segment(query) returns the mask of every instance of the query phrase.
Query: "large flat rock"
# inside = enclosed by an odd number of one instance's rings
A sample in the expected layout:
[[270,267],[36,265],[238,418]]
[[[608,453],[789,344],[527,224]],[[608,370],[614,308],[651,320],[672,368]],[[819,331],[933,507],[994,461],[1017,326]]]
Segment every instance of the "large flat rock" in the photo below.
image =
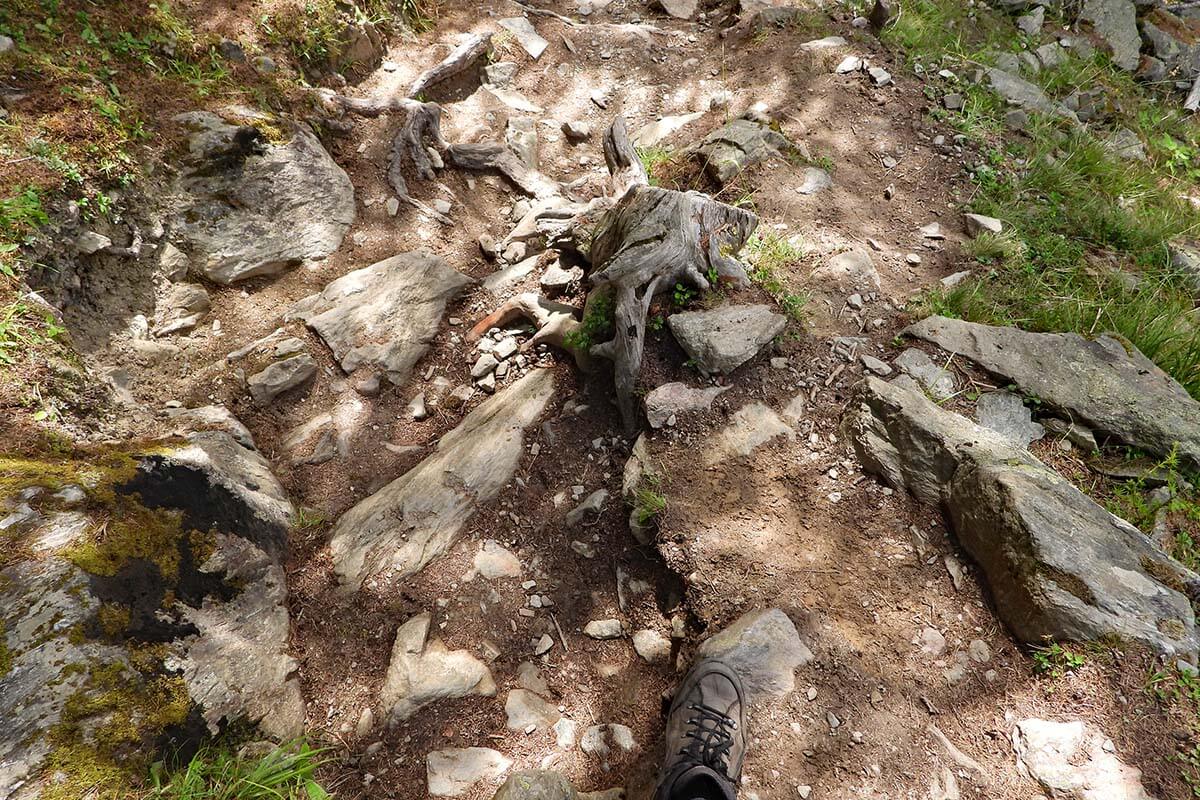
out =
[[735,669],[748,691],[755,695],[787,696],[795,687],[794,671],[812,661],[814,655],[802,642],[794,624],[781,609],[766,609],[746,613],[726,628],[703,642],[698,651],[699,658],[719,658]]
[[438,700],[458,698],[474,695],[491,696],[496,693],[496,686],[490,671],[485,664],[466,650],[451,650],[438,638],[429,638],[432,615],[424,612],[408,620],[398,630],[381,695],[382,708],[390,723],[404,721],[421,708]]
[[537,369],[474,409],[457,427],[441,438],[434,453],[404,475],[348,510],[333,528],[330,545],[335,569],[343,585],[356,589],[370,576],[387,573],[398,578],[413,574],[449,548],[479,505],[491,501],[511,478],[523,451],[524,430],[540,416],[555,389],[551,372]]
[[179,244],[191,257],[194,270],[207,279],[225,285],[257,277],[274,275],[293,267],[322,261],[337,249],[355,217],[354,191],[350,180],[307,127],[293,126],[285,143],[268,143],[254,127],[230,124],[211,112],[192,112],[175,117],[189,130],[189,156],[175,188],[179,206],[174,229]]
[[320,336],[330,348],[345,372],[352,373],[361,368],[379,370],[396,386],[406,382],[414,365],[427,350],[438,332],[446,304],[473,281],[439,257],[420,251],[401,254],[348,274],[331,282],[320,292],[296,303],[285,318],[302,320]]
[[1095,32],[1111,51],[1113,63],[1130,73],[1138,67],[1140,55],[1141,41],[1137,25],[1137,12],[1134,0],[1084,0],[1080,15],[1080,19],[1090,24]]
[[[0,797],[37,797],[45,761],[54,747],[86,747],[106,770],[95,791],[106,794],[131,774],[140,780],[161,747],[180,747],[186,721],[202,721],[213,735],[233,722],[254,724],[267,736],[287,741],[302,733],[305,711],[295,660],[288,654],[290,630],[282,557],[293,508],[264,458],[221,430],[188,433],[182,446],[105,453],[83,460],[64,459],[45,466],[31,461],[26,483],[18,467],[11,476],[21,488],[15,504],[30,511],[7,523],[5,540],[27,542],[38,558],[13,562],[0,572],[0,715],[7,723],[0,732]],[[72,761],[59,766],[65,781],[97,781],[95,774],[77,775]],[[84,703],[97,710],[86,719],[70,716]],[[0,496],[0,518],[14,507],[14,498]],[[74,472],[80,477],[67,492],[58,481]],[[115,729],[121,731],[116,746],[103,738]]]
[[1022,394],[1037,397],[1043,404],[1092,429],[1098,435],[1165,457],[1177,447],[1181,463],[1190,470],[1200,470],[1200,405],[1187,391],[1130,344],[1107,335],[1091,340],[1076,334],[1029,333],[1015,328],[989,326],[933,316],[906,329],[905,333],[965,357],[1014,384]]
[[746,168],[780,155],[792,147],[785,137],[765,125],[745,119],[735,119],[710,134],[694,147],[695,154],[712,180],[722,185],[726,184]]
[[786,318],[765,305],[731,305],[708,311],[681,312],[668,317],[668,325],[674,337],[703,372],[728,374],[756,356],[764,346],[781,333],[786,326]]
[[999,616],[1021,641],[1038,645],[1048,638],[1060,641],[1085,641],[1111,637],[1140,642],[1164,654],[1195,654],[1198,642],[1191,603],[1179,590],[1195,591],[1200,578],[1158,549],[1144,534],[1095,503],[1060,475],[999,434],[933,404],[909,377],[903,376],[889,384],[871,376],[863,385],[860,406],[848,414],[847,429],[864,468],[897,489],[907,489],[920,500],[943,509],[962,545],[978,563],[991,590]]

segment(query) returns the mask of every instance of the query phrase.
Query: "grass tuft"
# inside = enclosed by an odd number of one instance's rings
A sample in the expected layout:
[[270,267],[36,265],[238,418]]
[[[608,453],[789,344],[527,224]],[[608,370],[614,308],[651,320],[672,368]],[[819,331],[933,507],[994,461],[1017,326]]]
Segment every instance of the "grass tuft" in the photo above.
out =
[[161,764],[151,771],[153,787],[146,800],[325,800],[331,796],[315,778],[316,770],[327,761],[325,750],[313,748],[302,741],[275,748],[261,756],[240,756],[212,746],[201,749],[184,768],[168,776],[162,774]]

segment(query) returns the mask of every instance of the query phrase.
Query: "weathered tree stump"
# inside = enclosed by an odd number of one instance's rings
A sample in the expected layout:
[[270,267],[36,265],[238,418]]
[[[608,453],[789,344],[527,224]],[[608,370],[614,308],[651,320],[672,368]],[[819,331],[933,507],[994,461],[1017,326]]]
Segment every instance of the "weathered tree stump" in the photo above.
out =
[[[742,286],[749,282],[742,264],[734,257],[757,227],[758,217],[745,209],[729,206],[697,192],[682,192],[649,186],[646,174],[627,135],[623,119],[618,116],[605,135],[604,146],[606,158],[619,199],[602,213],[591,232],[587,254],[594,269],[588,277],[591,287],[582,322],[560,316],[551,321],[546,308],[569,309],[531,294],[510,300],[478,324],[472,333],[478,336],[491,327],[521,316],[532,321],[539,330],[535,339],[571,350],[582,368],[579,350],[585,349],[588,356],[609,359],[613,364],[617,401],[626,429],[631,433],[638,425],[636,390],[642,364],[647,317],[655,294],[681,282],[700,290],[712,289],[714,281]],[[589,315],[598,313],[600,297],[611,298],[613,338],[602,342],[579,341],[578,332],[596,329],[588,324]],[[576,231],[576,239],[585,238],[583,231]]]

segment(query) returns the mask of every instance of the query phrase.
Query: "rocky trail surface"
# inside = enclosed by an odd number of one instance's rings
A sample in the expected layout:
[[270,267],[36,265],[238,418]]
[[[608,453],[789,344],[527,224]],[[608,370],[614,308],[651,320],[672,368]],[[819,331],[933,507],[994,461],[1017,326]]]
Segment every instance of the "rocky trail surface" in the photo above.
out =
[[[1193,606],[1200,580],[1054,470],[1067,447],[1085,434],[1200,464],[1200,411],[1178,384],[1112,339],[1043,341],[1015,331],[909,315],[920,291],[962,277],[959,245],[996,220],[962,217],[967,151],[926,115],[924,88],[850,12],[816,12],[777,27],[770,3],[745,3],[735,28],[685,2],[487,3],[446,5],[431,31],[391,45],[378,66],[340,98],[416,98],[388,113],[339,115],[342,134],[327,141],[247,111],[191,113],[178,121],[188,137],[155,256],[135,262],[100,252],[63,315],[90,367],[116,388],[128,437],[183,435],[183,455],[148,450],[99,483],[184,515],[184,530],[217,530],[215,541],[178,540],[181,556],[148,577],[115,564],[97,574],[35,558],[5,569],[37,572],[0,583],[1,635],[36,612],[62,630],[112,605],[161,641],[186,641],[174,658],[208,731],[244,717],[279,739],[305,731],[338,747],[329,788],[341,798],[491,797],[511,774],[548,769],[594,797],[649,797],[660,758],[663,700],[696,655],[723,655],[745,673],[754,702],[744,798],[1026,798],[1053,791],[1075,798],[1183,797],[1168,724],[1141,689],[1152,659],[1195,659]],[[1122,665],[1082,670],[1060,691],[1046,690],[1024,648],[1046,639],[1134,642]],[[11,503],[0,526],[37,530],[37,552],[75,545],[82,528],[69,499],[34,492]],[[52,659],[9,643],[17,666],[0,684],[20,693],[25,735],[60,717],[66,691],[42,689]],[[694,273],[615,281],[617,355],[578,354],[605,339],[594,273],[623,259],[642,267],[684,261]],[[0,750],[0,797],[30,796],[46,751],[25,741]],[[423,102],[440,103],[442,149],[393,141]],[[677,154],[646,172],[619,158],[622,130],[640,151]],[[766,285],[753,263],[772,242],[795,253]],[[63,639],[59,662],[121,657]],[[499,797],[531,797],[521,782],[562,780],[544,774],[511,779]],[[1023,402],[1002,387],[1042,399],[1037,422]],[[644,202],[621,219],[615,201],[640,195]],[[802,325],[787,303],[807,293]]]

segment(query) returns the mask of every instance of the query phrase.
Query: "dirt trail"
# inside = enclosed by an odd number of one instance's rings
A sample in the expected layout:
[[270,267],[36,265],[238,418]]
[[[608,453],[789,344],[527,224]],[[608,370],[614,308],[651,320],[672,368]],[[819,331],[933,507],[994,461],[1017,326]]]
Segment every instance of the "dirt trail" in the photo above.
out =
[[[782,30],[734,44],[707,25],[681,22],[619,0],[572,27],[548,15],[529,17],[550,47],[534,62],[509,38],[500,38],[496,58],[520,63],[512,89],[545,109],[542,114],[517,114],[483,90],[445,103],[443,131],[452,142],[502,137],[508,116],[538,118],[542,172],[564,182],[586,174],[599,187],[605,175],[599,132],[621,113],[635,130],[660,115],[707,112],[666,142],[686,145],[761,102],[789,138],[832,167],[833,188],[813,196],[799,194],[805,166],[776,160],[749,170],[720,199],[751,203],[765,230],[800,241],[808,254],[785,278],[798,289],[826,256],[853,246],[871,250],[882,281],[859,310],[815,286],[806,330],[793,327],[774,348],[787,367],[772,367],[765,356],[738,371],[712,411],[653,435],[650,450],[664,469],[668,506],[658,548],[637,545],[618,497],[628,448],[605,380],[587,384],[560,352],[537,356],[555,373],[559,390],[540,427],[531,430],[516,480],[474,516],[452,550],[395,590],[369,586],[351,597],[337,591],[324,534],[342,512],[415,465],[462,416],[445,410],[417,422],[404,409],[436,375],[467,384],[475,353],[460,334],[497,303],[476,287],[446,309],[462,326],[446,325],[409,385],[365,397],[353,391],[321,341],[296,322],[287,330],[306,340],[323,367],[312,389],[259,410],[250,404],[224,355],[278,327],[287,308],[340,275],[409,249],[425,248],[477,279],[493,271],[476,244],[480,235],[505,236],[517,196],[499,179],[444,170],[435,183],[409,182],[418,200],[451,200],[453,225],[446,227],[403,205],[395,218],[386,211],[388,151],[395,119],[360,120],[330,150],[353,180],[360,213],[342,248],[325,264],[250,286],[211,291],[220,333],[190,336],[181,357],[153,363],[134,357],[121,337],[94,336],[92,358],[131,373],[133,397],[146,408],[223,402],[249,427],[295,501],[320,522],[297,531],[288,568],[295,644],[308,705],[308,727],[342,740],[354,755],[330,787],[344,798],[412,798],[426,795],[425,754],[445,747],[494,747],[524,768],[549,766],[588,790],[626,784],[634,798],[646,796],[659,757],[662,695],[676,680],[676,661],[652,666],[636,655],[628,638],[598,643],[579,632],[589,620],[612,617],[670,636],[674,616],[688,623],[681,663],[702,635],[752,608],[778,606],[796,619],[817,660],[798,674],[795,694],[758,710],[745,782],[746,797],[789,798],[808,785],[816,798],[926,797],[943,767],[962,772],[926,730],[931,723],[983,764],[990,782],[961,781],[964,796],[1025,799],[1031,790],[1012,763],[1007,720],[1065,711],[1098,722],[1122,757],[1164,782],[1138,686],[1102,687],[1085,676],[1060,696],[1045,692],[998,623],[968,566],[956,587],[945,564],[955,551],[939,518],[863,477],[838,432],[839,419],[862,365],[831,352],[833,336],[866,336],[859,349],[882,355],[905,321],[903,310],[913,294],[956,270],[965,155],[932,140],[952,132],[927,128],[923,87],[848,18]],[[488,641],[498,694],[432,704],[401,726],[355,737],[362,709],[376,705],[398,624],[426,610],[447,646],[482,654]],[[631,728],[638,749],[608,760],[556,748],[553,733],[505,730],[504,699],[543,633],[557,642],[539,665],[561,712],[581,726],[615,722]],[[470,10],[446,7],[432,31],[393,47],[383,67],[351,92],[364,95],[392,92],[447,54],[459,34],[494,29],[496,19],[521,13],[513,3],[484,2]],[[706,468],[694,457],[740,407],[752,401],[780,408],[802,393],[807,407],[794,432],[741,459]],[[342,404],[352,404],[356,423],[347,455],[318,466],[292,466],[281,447],[286,431]],[[646,381],[698,380],[666,330],[648,335]],[[525,571],[519,579],[463,579],[486,539],[495,539],[519,555]],[[612,498],[598,521],[581,532],[565,525],[574,486],[608,490]],[[891,70],[895,83],[878,89],[864,73],[836,75],[831,66],[853,53]],[[594,135],[580,146],[567,143],[559,124],[589,121]],[[849,43],[825,52],[801,49],[802,43],[836,33]],[[923,653],[921,635],[931,627],[945,637],[944,652]],[[620,606],[618,575],[649,587]],[[950,240],[925,240],[917,229],[939,220]],[[958,653],[968,654],[960,682],[946,680]],[[526,617],[531,592],[554,603]],[[463,797],[489,798],[496,784],[484,781]],[[616,27],[639,19],[657,27],[647,34]],[[575,8],[561,1],[549,7],[578,19]],[[571,547],[580,539],[595,551],[589,559]]]

